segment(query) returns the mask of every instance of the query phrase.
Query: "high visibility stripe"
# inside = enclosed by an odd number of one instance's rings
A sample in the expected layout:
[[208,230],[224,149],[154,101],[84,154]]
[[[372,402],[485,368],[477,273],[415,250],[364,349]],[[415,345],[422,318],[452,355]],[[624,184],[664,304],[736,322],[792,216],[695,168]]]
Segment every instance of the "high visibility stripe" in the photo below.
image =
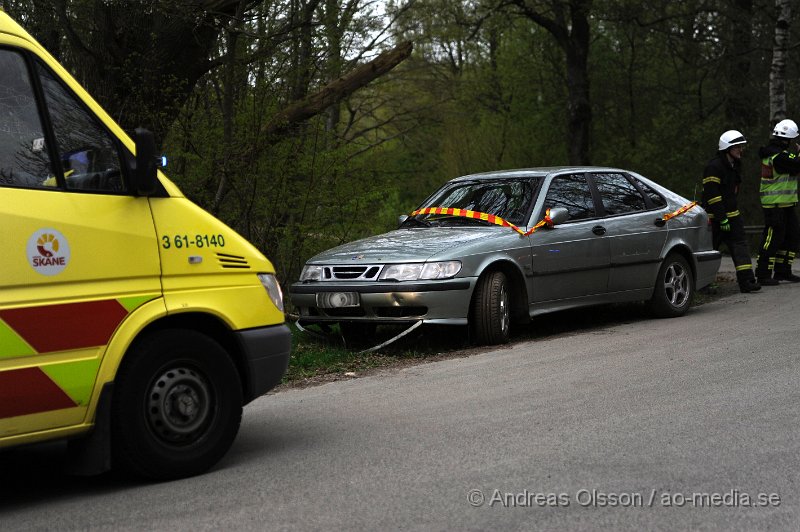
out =
[[710,199],[708,202],[709,205],[717,203],[723,200],[721,196],[717,196],[715,197]]
[[77,406],[71,398],[45,374],[37,367],[0,372],[0,418],[8,418],[73,407]]
[[749,265],[744,265],[736,266],[736,271],[741,271],[750,270],[752,269],[752,265],[748,264]]
[[552,227],[553,223],[549,216],[549,208],[547,211],[544,218],[528,231],[524,231],[517,226],[509,222],[498,216],[492,214],[462,209],[437,207],[432,207],[415,210],[409,215],[414,216],[424,214],[437,214],[450,215],[468,218],[484,220],[499,226],[511,228],[522,236],[529,236],[540,228],[546,225]]
[[711,176],[703,179],[703,184],[712,183],[722,184],[721,183],[721,179],[718,177]]
[[90,399],[95,379],[100,363],[100,359],[90,359],[58,364],[54,364],[41,367],[42,371],[64,392],[67,394],[76,405],[87,405]]
[[10,358],[35,354],[35,352],[30,345],[26,342],[10,327],[0,319],[0,360]]
[[677,210],[671,213],[666,214],[662,216],[662,220],[667,221],[673,218],[681,215],[687,212],[696,206],[698,203],[693,201],[683,206]]
[[138,296],[122,298],[116,299],[129,313],[131,312],[143,304],[157,297],[153,295],[146,295],[144,296]]
[[767,250],[771,243],[771,241],[773,234],[773,228],[769,226],[767,233],[767,235],[764,242],[763,247],[764,250]]
[[115,299],[98,301],[12,309],[0,311],[0,317],[39,353],[43,353],[105,345],[118,325],[128,314],[128,310]]
[[[124,317],[141,305],[156,298],[158,294],[109,300],[12,309],[0,311],[0,360],[66,350],[105,346]],[[89,358],[20,369],[0,371],[0,419],[88,405],[94,386],[100,363],[100,358]]]
[[730,218],[735,217],[740,215],[740,211],[738,210],[737,210],[730,212],[726,213],[728,218]]
[[[767,172],[762,169],[762,175],[760,183],[760,196],[762,206],[766,207],[772,205],[796,204],[798,200],[798,186],[797,179],[787,173],[780,173],[774,168],[773,161],[781,153],[777,153],[763,159],[762,162],[762,167],[766,166],[771,171]],[[793,154],[788,154],[793,158]]]

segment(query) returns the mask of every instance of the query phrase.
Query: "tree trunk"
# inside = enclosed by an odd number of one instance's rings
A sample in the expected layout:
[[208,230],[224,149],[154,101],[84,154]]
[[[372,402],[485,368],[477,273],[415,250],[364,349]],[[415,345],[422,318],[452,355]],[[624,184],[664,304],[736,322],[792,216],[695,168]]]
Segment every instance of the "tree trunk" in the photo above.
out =
[[413,47],[411,42],[404,42],[392,49],[382,53],[373,60],[358,67],[347,74],[323,87],[318,92],[288,106],[274,115],[268,124],[262,129],[261,133],[268,138],[284,132],[291,125],[315,116],[336,102],[340,101],[368,83],[390,71],[410,55]]
[[588,19],[588,10],[590,2],[579,1],[572,1],[570,6],[572,23],[572,30],[565,50],[567,61],[567,78],[569,101],[568,143],[570,164],[585,165],[590,164],[590,144],[592,117],[592,111],[590,101],[590,83],[588,69],[590,30]]
[[726,62],[727,81],[726,86],[727,96],[725,102],[725,117],[729,128],[744,130],[757,122],[753,103],[754,95],[751,79],[751,56],[753,20],[753,0],[734,0],[731,4],[729,15],[732,22],[729,26],[730,32],[726,37],[727,44],[726,48],[731,51],[732,56]]
[[566,74],[568,98],[568,123],[567,140],[569,164],[576,165],[590,165],[590,144],[592,117],[588,63],[590,43],[590,27],[588,19],[593,0],[551,0],[550,4],[551,18],[535,7],[530,6],[526,0],[512,0],[513,4],[519,8],[521,14],[549,32],[564,52],[566,57]]
[[786,68],[788,56],[789,28],[791,16],[791,0],[776,0],[775,4],[778,16],[775,28],[773,46],[773,55],[769,79],[770,117],[773,124],[785,118],[787,110],[786,95]]

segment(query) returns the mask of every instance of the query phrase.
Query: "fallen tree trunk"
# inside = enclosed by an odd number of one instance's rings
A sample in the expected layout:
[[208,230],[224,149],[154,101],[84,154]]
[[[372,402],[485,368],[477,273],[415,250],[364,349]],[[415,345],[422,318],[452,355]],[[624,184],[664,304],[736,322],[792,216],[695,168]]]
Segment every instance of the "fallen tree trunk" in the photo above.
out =
[[385,51],[372,60],[358,67],[341,77],[331,82],[314,94],[291,104],[278,113],[263,127],[261,132],[268,139],[274,138],[287,130],[291,125],[301,122],[319,114],[330,106],[342,100],[357,90],[390,71],[411,55],[413,46],[411,42],[404,42],[389,50]]

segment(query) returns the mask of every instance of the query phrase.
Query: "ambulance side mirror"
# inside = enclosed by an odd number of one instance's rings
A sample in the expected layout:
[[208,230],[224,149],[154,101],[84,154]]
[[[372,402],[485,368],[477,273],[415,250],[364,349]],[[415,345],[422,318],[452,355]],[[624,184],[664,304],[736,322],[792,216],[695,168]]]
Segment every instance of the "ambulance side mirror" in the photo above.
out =
[[134,139],[136,147],[136,151],[135,162],[130,170],[131,188],[134,194],[138,196],[148,196],[153,194],[157,189],[158,184],[157,173],[157,162],[155,141],[153,133],[146,129],[142,128],[136,128],[134,134]]

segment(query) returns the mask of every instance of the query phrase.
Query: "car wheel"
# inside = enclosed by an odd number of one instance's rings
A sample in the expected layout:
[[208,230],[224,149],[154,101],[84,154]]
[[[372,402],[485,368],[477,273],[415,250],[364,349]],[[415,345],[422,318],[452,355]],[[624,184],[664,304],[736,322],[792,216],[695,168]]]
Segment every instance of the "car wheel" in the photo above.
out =
[[510,300],[507,279],[504,273],[499,271],[493,271],[483,276],[478,280],[472,300],[471,317],[470,324],[476,343],[484,345],[489,345],[505,343],[509,340],[510,318]]
[[204,472],[216,463],[228,450],[235,438],[241,422],[243,399],[242,385],[236,367],[228,354],[216,341],[195,331],[174,329],[155,332],[135,344],[124,359],[114,385],[111,432],[113,465],[136,476],[162,480],[186,477]]
[[346,346],[363,345],[368,344],[374,340],[376,335],[377,325],[369,322],[340,322],[339,325],[342,336],[345,342]]
[[694,295],[694,281],[691,269],[683,256],[674,253],[667,256],[660,267],[654,291],[649,306],[654,315],[665,318],[683,316],[687,311]]

